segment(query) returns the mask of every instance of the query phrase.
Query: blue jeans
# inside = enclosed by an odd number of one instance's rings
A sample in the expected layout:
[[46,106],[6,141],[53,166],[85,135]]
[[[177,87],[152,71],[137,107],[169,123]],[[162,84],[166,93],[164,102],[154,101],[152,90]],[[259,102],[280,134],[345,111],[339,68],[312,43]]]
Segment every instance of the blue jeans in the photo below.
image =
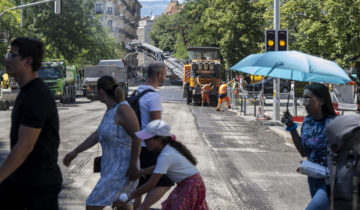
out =
[[306,208],[306,210],[328,210],[330,209],[330,205],[326,189],[326,184],[324,179],[317,179],[309,177],[308,176],[308,180],[309,188],[312,199]]

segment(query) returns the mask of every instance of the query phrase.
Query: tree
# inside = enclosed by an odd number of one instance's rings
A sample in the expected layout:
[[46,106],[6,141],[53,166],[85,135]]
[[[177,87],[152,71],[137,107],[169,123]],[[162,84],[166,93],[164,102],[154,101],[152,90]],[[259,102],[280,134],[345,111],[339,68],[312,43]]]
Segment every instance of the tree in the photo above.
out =
[[262,4],[256,1],[237,1],[217,0],[212,2],[206,10],[202,18],[202,22],[205,26],[205,29],[216,33],[215,37],[219,37],[216,43],[220,46],[226,69],[230,68],[233,65],[246,56],[252,53],[256,53],[260,51],[260,43],[263,43],[264,39],[264,28],[265,22],[262,14],[264,13],[265,9]]
[[327,0],[324,5],[324,12],[328,20],[329,25],[328,29],[328,36],[333,40],[333,44],[331,49],[333,50],[330,56],[331,58],[336,60],[342,67],[356,70],[357,75],[357,79],[356,81],[358,89],[357,90],[357,104],[360,105],[360,54],[359,50],[360,46],[360,31],[359,27],[360,21],[360,12],[355,8],[359,8],[360,4],[360,0],[337,1],[331,0]]
[[176,57],[178,59],[188,59],[187,49],[183,42],[183,40],[180,34],[177,34],[176,39],[176,41],[174,46],[175,54],[174,52],[174,57]]
[[[19,11],[17,10],[11,10],[4,14],[0,19],[0,69],[5,66],[4,65],[4,57],[7,51],[9,43],[8,43],[10,40],[6,38],[15,36],[19,34],[19,28],[20,20]],[[7,9],[15,7],[17,5],[14,5],[12,1],[4,0],[0,0],[0,13],[4,12]]]
[[180,23],[178,21],[178,14],[173,14],[175,15],[165,15],[160,17],[156,19],[155,23],[153,24],[151,32],[149,34],[150,37],[153,42],[153,44],[164,51],[174,52],[174,44],[175,46],[177,32],[175,26]]
[[281,6],[282,22],[282,28],[287,28],[289,31],[289,43],[290,41],[289,49],[293,49],[308,53],[314,55],[330,58],[331,53],[333,50],[333,40],[328,36],[328,32],[329,22],[327,18],[323,9],[324,7],[324,1],[302,1],[290,0],[285,3]]
[[24,13],[24,27],[31,29],[26,34],[42,37],[47,46],[47,57],[52,58],[63,58],[72,63],[77,61],[80,57],[84,57],[92,63],[96,63],[102,58],[115,56],[114,45],[114,41],[109,38],[101,25],[99,20],[95,18],[93,1],[88,1],[85,3],[80,0],[74,0],[70,1],[62,1],[63,7],[61,15],[54,15],[53,4],[45,4],[35,7],[27,9]]
[[[360,79],[360,53],[358,50],[360,46],[360,31],[359,27],[360,21],[360,13],[357,9],[360,5],[360,0],[338,1],[333,0],[319,1],[314,0],[304,1],[289,0],[284,3],[281,8],[283,18],[285,25],[289,28],[289,32],[291,39],[290,44],[290,48],[336,61],[340,66],[346,69],[356,69]],[[357,79],[358,87],[360,87],[360,80]],[[360,89],[356,92],[360,94]],[[360,99],[360,95],[358,95],[358,99]],[[360,104],[360,100],[358,100],[358,104]]]

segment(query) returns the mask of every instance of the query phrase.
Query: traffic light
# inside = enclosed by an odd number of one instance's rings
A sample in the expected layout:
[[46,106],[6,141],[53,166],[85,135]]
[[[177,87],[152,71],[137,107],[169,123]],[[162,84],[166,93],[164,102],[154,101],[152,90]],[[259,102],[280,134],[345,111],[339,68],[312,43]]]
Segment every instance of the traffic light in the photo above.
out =
[[275,51],[275,30],[266,30],[265,39],[265,49],[266,53],[268,51]]
[[265,48],[266,52],[269,51],[275,51],[275,30],[266,30],[266,35],[265,39],[266,43],[265,44]]
[[54,0],[54,13],[57,14],[61,14],[61,13],[62,7],[61,9],[62,5],[62,0]]
[[281,29],[277,31],[278,35],[278,51],[287,51],[288,42],[287,35],[287,30],[281,30]]

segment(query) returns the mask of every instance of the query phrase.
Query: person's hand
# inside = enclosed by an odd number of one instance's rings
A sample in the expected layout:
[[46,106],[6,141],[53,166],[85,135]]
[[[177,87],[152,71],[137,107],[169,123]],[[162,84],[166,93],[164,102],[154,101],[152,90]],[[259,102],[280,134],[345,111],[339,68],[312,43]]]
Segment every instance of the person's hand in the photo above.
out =
[[285,124],[289,127],[293,126],[294,124],[292,115],[288,112],[290,111],[286,111],[281,119],[281,122]]
[[140,178],[141,177],[141,173],[139,169],[136,166],[130,165],[126,173],[127,178],[128,176],[129,181],[133,181]]
[[119,209],[120,209],[126,205],[126,203],[122,202],[118,199],[114,201],[112,207],[112,209],[116,209],[114,210]]
[[69,153],[64,157],[63,162],[63,164],[67,167],[70,165],[72,160],[76,157],[78,153],[75,151],[73,151]]

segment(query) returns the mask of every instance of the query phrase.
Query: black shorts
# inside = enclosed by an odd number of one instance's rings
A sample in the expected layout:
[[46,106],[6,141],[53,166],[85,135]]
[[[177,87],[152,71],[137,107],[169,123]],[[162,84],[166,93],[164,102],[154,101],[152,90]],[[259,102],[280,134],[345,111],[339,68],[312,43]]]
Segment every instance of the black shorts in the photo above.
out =
[[5,181],[0,184],[0,201],[1,209],[22,210],[26,209],[29,210],[58,210],[58,195],[61,189],[61,184],[60,186],[34,187],[30,187],[24,186],[11,180],[11,178],[7,178]]
[[225,98],[227,95],[228,94],[219,94],[219,98]]
[[[157,159],[160,153],[158,152],[152,151],[148,151],[146,147],[142,147],[140,157],[140,164],[141,168],[147,168],[156,165]],[[173,186],[175,184],[174,183],[167,175],[163,175],[160,179],[156,186],[169,187]],[[140,178],[138,186],[139,187],[145,183],[150,179],[151,175],[150,175],[143,177],[143,176]]]

